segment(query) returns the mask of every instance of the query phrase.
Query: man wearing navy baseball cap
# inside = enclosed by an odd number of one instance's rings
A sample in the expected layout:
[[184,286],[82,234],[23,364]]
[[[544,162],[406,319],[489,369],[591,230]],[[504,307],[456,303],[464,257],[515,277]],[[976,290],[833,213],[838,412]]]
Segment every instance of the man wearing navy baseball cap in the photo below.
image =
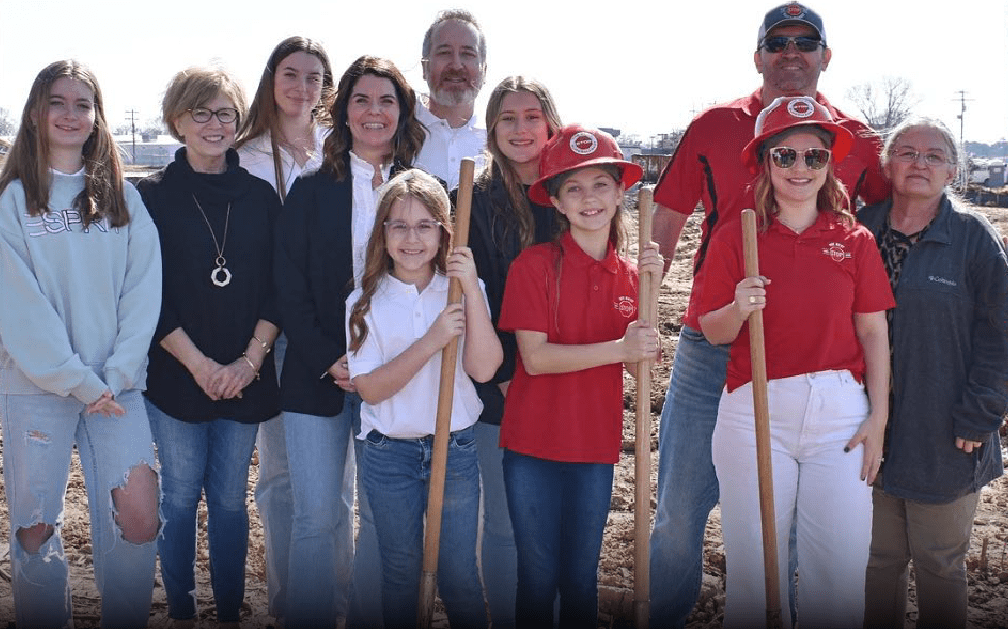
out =
[[719,487],[711,457],[711,439],[725,377],[730,347],[710,345],[700,331],[697,308],[705,271],[704,259],[713,230],[740,214],[738,200],[754,176],[739,158],[743,147],[753,139],[756,118],[764,106],[780,96],[809,96],[825,106],[834,120],[854,134],[854,147],[834,170],[850,196],[871,204],[887,198],[890,191],[879,164],[880,139],[869,127],[835,109],[818,90],[819,75],[827,69],[832,56],[821,15],[804,5],[794,1],[768,10],[759,25],[753,61],[763,83],[755,91],[732,102],[716,105],[698,115],[691,123],[657,185],[653,198],[658,205],[654,218],[653,239],[659,244],[667,266],[673,258],[681,230],[699,202],[703,205],[702,237],[694,261],[693,287],[677,345],[670,382],[661,417],[656,515],[650,546],[650,614],[652,627],[683,627],[699,595],[702,576],[702,545],[708,515],[719,499]]

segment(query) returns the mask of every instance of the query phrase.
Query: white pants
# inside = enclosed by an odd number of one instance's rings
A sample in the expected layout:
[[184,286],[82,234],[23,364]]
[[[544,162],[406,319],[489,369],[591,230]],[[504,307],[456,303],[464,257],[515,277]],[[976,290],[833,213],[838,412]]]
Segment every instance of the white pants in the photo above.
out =
[[[774,504],[782,617],[785,628],[790,628],[787,593],[788,540],[792,521],[796,519],[798,570],[798,616],[801,629],[860,628],[863,620],[865,575],[871,536],[872,508],[871,488],[859,479],[863,453],[862,445],[846,453],[843,448],[869,413],[865,390],[848,371],[824,371],[771,381],[768,388]],[[752,392],[751,383],[722,395],[712,442],[712,456],[719,482],[727,577],[724,628],[764,626],[766,603]]]

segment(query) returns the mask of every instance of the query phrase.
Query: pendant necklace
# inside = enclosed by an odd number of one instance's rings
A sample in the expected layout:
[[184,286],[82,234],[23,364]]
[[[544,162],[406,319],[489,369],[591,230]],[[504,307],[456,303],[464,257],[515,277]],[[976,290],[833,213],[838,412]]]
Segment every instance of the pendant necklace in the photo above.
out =
[[209,222],[208,217],[193,193],[192,197],[195,203],[205,221],[217,250],[217,256],[215,260],[216,268],[211,271],[210,277],[213,284],[218,287],[225,287],[230,283],[231,277],[231,273],[225,266],[226,260],[223,254],[226,246],[226,242],[231,204],[229,201],[225,221],[225,228],[221,243],[219,243]]

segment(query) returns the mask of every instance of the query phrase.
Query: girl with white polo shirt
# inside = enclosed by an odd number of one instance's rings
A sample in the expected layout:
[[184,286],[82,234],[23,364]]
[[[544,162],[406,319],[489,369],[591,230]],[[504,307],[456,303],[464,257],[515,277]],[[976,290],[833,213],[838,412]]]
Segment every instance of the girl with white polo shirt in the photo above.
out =
[[[492,324],[482,282],[478,279],[471,251],[466,247],[455,248],[451,254],[450,203],[440,183],[422,171],[413,168],[391,179],[380,193],[375,223],[369,239],[362,282],[347,300],[348,365],[350,377],[362,398],[359,473],[373,512],[381,556],[383,612],[385,627],[409,627],[415,624],[419,594],[426,506],[440,374],[441,351],[453,338],[461,336],[458,364],[455,369],[450,441],[447,460],[438,573],[439,588],[452,628],[487,627],[487,616],[475,555],[479,493],[479,470],[473,427],[483,408],[470,378],[483,383],[491,378],[502,361],[503,351]],[[445,306],[451,277],[461,281],[464,302]]]

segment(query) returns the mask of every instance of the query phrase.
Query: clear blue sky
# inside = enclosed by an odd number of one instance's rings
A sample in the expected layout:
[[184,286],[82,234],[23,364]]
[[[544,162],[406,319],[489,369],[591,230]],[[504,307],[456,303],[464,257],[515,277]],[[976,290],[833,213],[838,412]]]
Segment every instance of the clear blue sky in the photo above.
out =
[[[59,58],[76,57],[94,69],[103,88],[111,124],[121,123],[128,108],[138,110],[141,121],[157,117],[164,86],[175,71],[190,65],[217,63],[232,71],[251,94],[273,45],[288,35],[299,34],[320,40],[327,47],[337,76],[361,53],[392,58],[417,89],[425,89],[418,64],[423,32],[439,9],[456,5],[471,9],[483,25],[488,39],[488,87],[510,73],[537,76],[552,90],[564,121],[618,128],[644,136],[686,127],[695,110],[751,91],[761,81],[751,64],[758,24],[773,1],[730,0],[683,3],[639,0],[594,3],[590,9],[583,0],[516,0],[481,3],[391,0],[382,3],[306,0],[218,2],[187,0],[152,2],[110,0],[82,3],[0,0],[3,36],[0,40],[0,106],[19,116],[32,79],[43,66]],[[1008,135],[1008,4],[1002,0],[966,0],[932,5],[916,0],[819,0],[809,4],[823,16],[834,59],[820,79],[820,89],[837,105],[855,114],[845,95],[850,86],[890,75],[908,78],[920,100],[916,112],[941,118],[959,134],[957,90],[966,90],[965,139],[992,142]],[[489,89],[485,89],[476,109],[482,112]]]

